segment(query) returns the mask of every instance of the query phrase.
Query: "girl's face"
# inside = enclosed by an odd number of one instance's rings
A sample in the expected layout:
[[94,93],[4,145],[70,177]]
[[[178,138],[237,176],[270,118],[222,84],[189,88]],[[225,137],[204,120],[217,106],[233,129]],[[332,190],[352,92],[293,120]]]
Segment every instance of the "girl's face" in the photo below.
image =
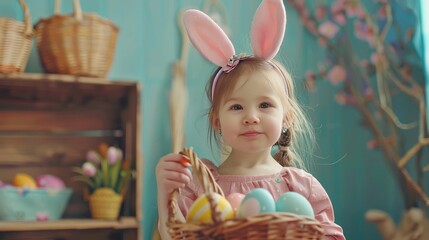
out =
[[223,99],[221,103],[217,118],[214,125],[217,130],[221,129],[223,141],[235,150],[245,152],[257,152],[264,151],[271,148],[278,140],[280,136],[281,130],[285,117],[285,110],[278,92],[273,88],[279,84],[272,84],[276,81],[283,81],[275,71],[254,71],[251,73],[240,76],[237,83],[230,96]]

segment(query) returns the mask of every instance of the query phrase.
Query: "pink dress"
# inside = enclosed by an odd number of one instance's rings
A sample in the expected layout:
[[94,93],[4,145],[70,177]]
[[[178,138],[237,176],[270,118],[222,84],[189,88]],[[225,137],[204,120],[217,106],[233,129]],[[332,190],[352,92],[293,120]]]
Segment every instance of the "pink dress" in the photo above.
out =
[[[307,198],[311,204],[315,213],[315,217],[322,225],[325,231],[325,239],[332,239],[341,240],[345,239],[342,228],[334,222],[334,213],[332,205],[328,195],[322,186],[315,177],[301,169],[290,167],[284,167],[279,173],[261,176],[246,176],[224,175],[219,174],[215,165],[207,159],[203,159],[204,164],[209,168],[216,181],[221,188],[226,196],[235,192],[246,194],[255,188],[263,188],[268,190],[273,196],[276,201],[282,193],[289,191],[293,191],[299,193]],[[181,197],[179,200],[179,205],[185,217],[189,208],[198,196],[202,194],[203,190],[200,186],[196,177],[194,177],[194,181],[185,188],[181,190]]]

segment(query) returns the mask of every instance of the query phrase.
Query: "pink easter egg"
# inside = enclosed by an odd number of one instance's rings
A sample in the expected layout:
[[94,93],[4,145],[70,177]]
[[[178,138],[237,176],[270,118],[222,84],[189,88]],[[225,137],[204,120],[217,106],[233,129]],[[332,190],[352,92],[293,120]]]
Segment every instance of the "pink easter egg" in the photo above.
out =
[[45,174],[47,175],[41,175],[36,178],[36,182],[40,189],[41,188],[50,188],[61,189],[65,188],[65,185],[63,181],[59,178],[53,175]]
[[231,194],[227,196],[227,199],[233,209],[235,213],[237,213],[241,203],[246,195],[239,193],[231,193]]

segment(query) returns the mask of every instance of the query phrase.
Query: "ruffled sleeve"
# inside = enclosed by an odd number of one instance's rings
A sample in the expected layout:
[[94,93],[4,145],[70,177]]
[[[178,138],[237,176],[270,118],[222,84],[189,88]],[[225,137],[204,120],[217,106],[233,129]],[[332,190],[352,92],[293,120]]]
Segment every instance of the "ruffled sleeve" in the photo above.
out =
[[315,214],[315,218],[320,222],[325,231],[325,235],[324,239],[344,240],[345,238],[341,227],[335,223],[334,211],[332,204],[328,195],[324,188],[316,178],[310,174],[304,171],[299,169],[291,168],[289,173],[289,182],[291,191],[294,191],[300,193],[308,199],[312,206]]

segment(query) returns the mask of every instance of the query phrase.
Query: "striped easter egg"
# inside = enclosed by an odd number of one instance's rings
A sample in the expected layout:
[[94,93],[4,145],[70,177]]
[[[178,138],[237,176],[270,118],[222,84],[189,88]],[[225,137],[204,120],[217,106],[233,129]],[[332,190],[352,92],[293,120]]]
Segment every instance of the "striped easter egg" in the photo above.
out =
[[[211,211],[207,196],[204,194],[197,198],[190,208],[186,218],[187,222],[206,223],[212,223]],[[234,217],[234,213],[233,209],[230,204],[226,199],[226,198],[216,193],[213,193],[213,197],[216,203],[218,211],[221,212],[221,219],[223,220],[230,219]]]

